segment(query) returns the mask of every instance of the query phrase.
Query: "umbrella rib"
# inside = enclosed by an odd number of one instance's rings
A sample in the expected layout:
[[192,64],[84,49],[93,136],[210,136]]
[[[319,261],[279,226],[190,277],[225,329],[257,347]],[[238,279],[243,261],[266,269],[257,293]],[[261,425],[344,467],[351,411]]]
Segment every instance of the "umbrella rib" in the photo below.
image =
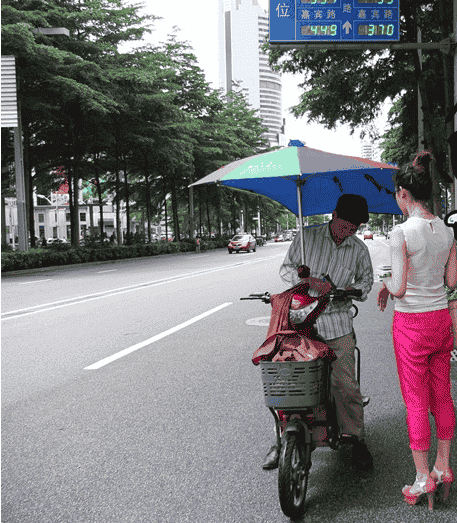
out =
[[395,193],[383,186],[378,183],[372,176],[368,174],[364,174],[364,177],[375,186],[378,190],[380,192],[381,192],[383,188],[385,190],[387,194],[394,195]]
[[333,180],[336,184],[337,183],[338,186],[342,194],[343,193],[344,193],[340,180],[335,176],[334,175]]

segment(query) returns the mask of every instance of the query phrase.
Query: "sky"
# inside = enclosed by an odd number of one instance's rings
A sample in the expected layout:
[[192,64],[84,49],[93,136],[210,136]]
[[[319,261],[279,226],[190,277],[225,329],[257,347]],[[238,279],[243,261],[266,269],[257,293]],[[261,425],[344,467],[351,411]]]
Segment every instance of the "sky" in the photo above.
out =
[[[184,0],[140,0],[144,5],[145,12],[162,17],[154,23],[154,32],[145,38],[146,42],[154,43],[165,42],[168,34],[172,32],[173,26],[179,26],[178,39],[182,41],[187,41],[194,51],[198,64],[205,74],[206,79],[216,90],[219,86],[218,57],[218,33],[217,14],[218,0],[200,0],[196,1]],[[297,120],[289,113],[288,108],[298,103],[300,94],[299,84],[301,79],[300,75],[282,74],[283,92],[283,116],[286,120],[285,134],[287,140],[298,139],[305,142],[307,146],[333,153],[354,156],[361,156],[361,141],[359,137],[360,129],[356,129],[351,137],[349,126],[338,125],[335,131],[325,129],[322,125],[315,123],[307,123],[306,116]],[[386,106],[381,117],[375,123],[382,135],[386,126],[388,106]],[[258,0],[259,4],[263,9],[267,9],[269,0]],[[245,2],[251,0],[241,0]]]

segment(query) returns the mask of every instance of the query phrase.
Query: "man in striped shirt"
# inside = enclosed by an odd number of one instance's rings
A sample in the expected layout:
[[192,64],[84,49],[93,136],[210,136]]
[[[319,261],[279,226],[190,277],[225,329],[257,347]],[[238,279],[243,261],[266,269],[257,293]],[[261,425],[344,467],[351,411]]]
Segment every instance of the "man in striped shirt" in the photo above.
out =
[[[305,265],[310,268],[310,276],[321,279],[328,273],[338,288],[361,289],[363,294],[359,301],[366,301],[373,284],[373,270],[369,252],[365,244],[354,235],[360,225],[367,222],[369,218],[367,202],[362,196],[346,194],[340,197],[330,223],[303,230],[304,239]],[[343,434],[349,436],[348,440],[353,444],[353,465],[361,469],[368,469],[372,467],[372,457],[364,441],[363,400],[355,374],[355,341],[350,300],[338,301],[333,300],[316,321],[317,330],[338,357],[332,366],[332,389],[335,399],[339,426]],[[291,245],[280,269],[280,276],[289,288],[301,282],[296,271],[301,263],[301,246],[298,234]],[[275,446],[270,449],[263,465],[264,470],[278,467],[279,449]],[[309,295],[318,297],[318,292],[310,290]]]

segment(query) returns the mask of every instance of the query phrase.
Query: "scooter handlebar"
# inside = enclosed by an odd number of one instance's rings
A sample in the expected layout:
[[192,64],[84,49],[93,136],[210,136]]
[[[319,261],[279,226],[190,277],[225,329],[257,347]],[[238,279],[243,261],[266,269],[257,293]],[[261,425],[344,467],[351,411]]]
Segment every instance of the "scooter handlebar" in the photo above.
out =
[[[342,299],[346,298],[348,299],[360,297],[362,296],[362,290],[356,289],[347,290],[341,289],[335,289],[326,294],[327,297],[332,298]],[[263,293],[255,293],[251,294],[247,297],[241,297],[240,300],[260,300],[266,303],[271,303],[271,295],[268,291]]]
[[331,291],[327,294],[329,297],[336,298],[348,298],[348,299],[360,297],[362,296],[363,292],[361,289],[354,289],[348,290],[336,289]]
[[243,297],[239,299],[241,300],[261,300],[265,303],[270,303],[271,297],[271,296],[269,292],[266,292],[262,293],[250,294],[249,297]]

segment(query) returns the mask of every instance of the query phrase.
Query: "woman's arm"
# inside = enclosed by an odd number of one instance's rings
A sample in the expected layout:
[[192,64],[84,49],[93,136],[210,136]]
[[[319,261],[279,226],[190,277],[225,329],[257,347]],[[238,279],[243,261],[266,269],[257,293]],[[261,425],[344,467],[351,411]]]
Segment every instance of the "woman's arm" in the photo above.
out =
[[384,282],[387,288],[392,295],[400,299],[405,295],[407,286],[407,255],[406,240],[403,232],[400,227],[395,227],[392,232],[390,242],[390,247],[392,271],[392,278],[387,278]]
[[456,244],[455,240],[454,241],[450,253],[445,269],[445,283],[449,288],[454,289],[457,285],[457,272],[456,249]]

